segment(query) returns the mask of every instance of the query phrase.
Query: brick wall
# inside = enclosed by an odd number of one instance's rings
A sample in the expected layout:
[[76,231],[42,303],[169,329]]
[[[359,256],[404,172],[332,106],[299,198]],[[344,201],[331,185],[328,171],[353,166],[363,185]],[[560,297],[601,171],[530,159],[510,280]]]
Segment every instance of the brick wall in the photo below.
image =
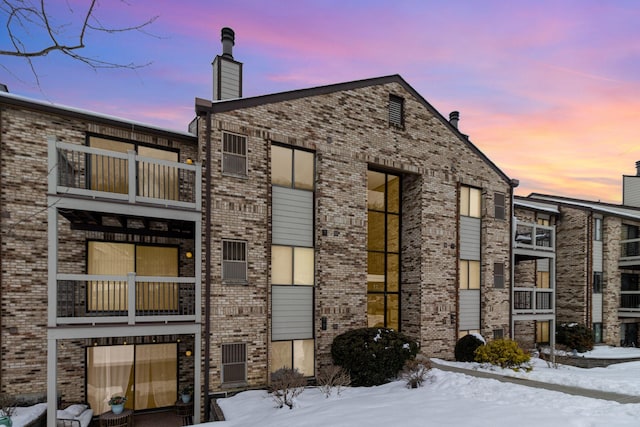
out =
[[[247,341],[255,373],[250,379],[251,385],[259,385],[267,364],[269,335],[265,322],[269,301],[269,179],[268,148],[271,141],[315,150],[317,166],[315,201],[316,284],[315,305],[317,368],[330,362],[330,345],[335,336],[350,329],[366,326],[367,225],[366,220],[366,171],[370,166],[403,173],[402,260],[402,329],[420,342],[425,353],[439,357],[452,357],[456,338],[457,284],[457,187],[461,182],[484,189],[483,220],[483,276],[482,324],[484,333],[500,328],[509,333],[509,283],[506,277],[505,289],[493,290],[493,262],[504,262],[509,269],[509,221],[493,219],[493,193],[499,191],[509,196],[509,185],[398,83],[381,85],[274,103],[215,114],[212,119],[214,206],[212,231],[215,246],[224,236],[243,236],[255,250],[249,257],[256,268],[248,286],[236,290],[215,285],[220,275],[219,259],[212,260],[216,298],[211,302],[213,312],[232,311],[239,300],[260,312],[253,315],[214,316],[211,320],[212,330],[226,339]],[[249,176],[243,180],[221,175],[219,162],[222,130],[248,136],[249,158]],[[405,130],[388,127],[388,93],[405,97]],[[236,207],[245,205],[260,213],[248,215]],[[327,317],[327,331],[320,328],[320,317]],[[211,348],[214,366],[218,343]],[[216,373],[211,372],[211,380],[216,385]]]

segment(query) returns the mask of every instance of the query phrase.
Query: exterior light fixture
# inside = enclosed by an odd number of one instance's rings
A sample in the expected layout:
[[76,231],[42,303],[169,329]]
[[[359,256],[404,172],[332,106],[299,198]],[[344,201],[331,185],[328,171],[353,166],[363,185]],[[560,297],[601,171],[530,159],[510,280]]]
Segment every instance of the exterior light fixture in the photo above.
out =
[[193,160],[191,158],[187,158],[185,162],[186,164],[191,165],[193,164]]
[[186,349],[185,354],[187,357],[191,357],[192,356],[192,352],[191,350],[187,350]]
[[193,253],[191,251],[187,251],[185,254],[185,256],[187,259],[191,259],[193,257]]

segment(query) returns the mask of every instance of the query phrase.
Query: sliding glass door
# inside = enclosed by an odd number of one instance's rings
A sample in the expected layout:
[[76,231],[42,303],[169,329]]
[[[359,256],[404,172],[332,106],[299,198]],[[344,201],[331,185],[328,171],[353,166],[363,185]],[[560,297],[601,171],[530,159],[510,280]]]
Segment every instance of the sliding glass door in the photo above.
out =
[[177,391],[177,344],[173,343],[166,344],[147,344],[91,347],[87,347],[87,401],[96,414],[101,414],[110,410],[108,403],[109,398],[116,394],[127,396],[126,408],[138,410],[158,408],[174,405]]

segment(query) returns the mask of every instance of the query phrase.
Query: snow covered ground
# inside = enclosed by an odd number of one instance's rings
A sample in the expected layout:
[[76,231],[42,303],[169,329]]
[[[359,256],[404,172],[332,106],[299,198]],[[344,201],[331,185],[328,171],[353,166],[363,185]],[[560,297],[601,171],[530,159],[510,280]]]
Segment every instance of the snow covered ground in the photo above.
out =
[[[420,389],[407,389],[403,380],[377,387],[344,389],[341,395],[327,398],[316,388],[309,388],[297,398],[294,409],[276,409],[271,397],[264,391],[247,391],[219,402],[228,421],[204,424],[210,427],[270,426],[340,427],[363,426],[371,427],[414,426],[503,426],[534,427],[544,426],[582,427],[620,427],[640,425],[640,404],[623,404],[571,395],[432,369],[426,383]],[[536,380],[640,396],[640,361],[615,365],[605,368],[584,369],[562,366],[558,369],[550,368],[543,360],[535,359],[533,372],[523,373],[503,372]],[[485,369],[476,364],[467,364],[438,361],[472,369]],[[599,348],[595,352],[613,352],[617,354],[624,350]],[[640,349],[631,349],[635,355],[640,356]],[[592,353],[596,357],[613,357]]]

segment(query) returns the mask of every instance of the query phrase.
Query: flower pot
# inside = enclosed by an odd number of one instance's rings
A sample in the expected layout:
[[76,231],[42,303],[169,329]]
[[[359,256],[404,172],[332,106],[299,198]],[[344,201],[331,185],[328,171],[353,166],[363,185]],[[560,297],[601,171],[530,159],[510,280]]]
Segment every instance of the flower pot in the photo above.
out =
[[111,409],[114,414],[120,414],[123,412],[124,408],[124,403],[120,404],[115,404],[111,405]]
[[12,421],[10,417],[8,416],[0,416],[0,425],[12,427]]
[[189,403],[191,399],[191,395],[189,394],[183,394],[182,393],[181,398],[184,404],[185,403]]

